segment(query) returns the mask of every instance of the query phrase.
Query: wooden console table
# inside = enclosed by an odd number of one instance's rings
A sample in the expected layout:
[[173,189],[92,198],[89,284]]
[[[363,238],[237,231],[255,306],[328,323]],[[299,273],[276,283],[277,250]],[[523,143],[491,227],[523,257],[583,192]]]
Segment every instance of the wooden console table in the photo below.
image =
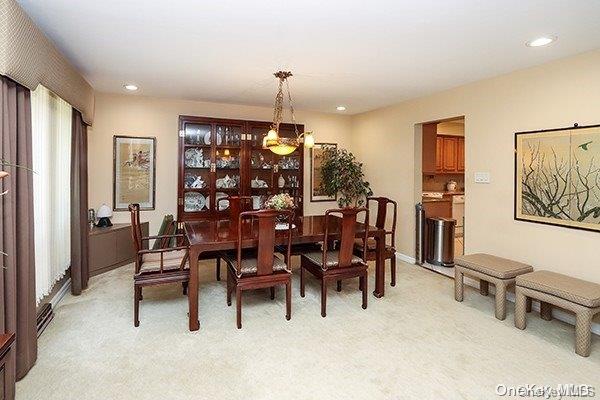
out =
[[0,389],[0,400],[14,399],[15,393],[15,385],[14,376],[10,377],[9,373],[7,377],[7,364],[10,356],[10,352],[13,347],[15,337],[15,333],[7,333],[5,334],[0,334],[0,382],[1,380]]
[[[94,227],[89,230],[89,272],[91,277],[111,270],[127,264],[134,261],[136,253],[133,243],[131,232],[131,224],[127,223],[116,223],[112,226],[103,228]],[[142,236],[148,236],[149,228],[149,223],[145,222],[141,224]]]

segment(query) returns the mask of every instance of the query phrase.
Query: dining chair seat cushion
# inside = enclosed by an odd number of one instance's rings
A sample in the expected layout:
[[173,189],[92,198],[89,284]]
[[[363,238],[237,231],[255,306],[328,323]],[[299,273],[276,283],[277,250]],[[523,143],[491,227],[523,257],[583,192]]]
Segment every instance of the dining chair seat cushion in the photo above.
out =
[[[167,258],[163,259],[163,272],[167,272],[174,271],[180,269],[182,257],[178,258]],[[161,263],[159,258],[158,260],[146,261],[141,263],[140,273],[148,273],[159,272]],[[186,259],[186,262],[183,268],[189,268],[189,263]]]
[[[242,277],[243,276],[255,275],[258,270],[258,259],[249,252],[246,254],[242,254],[240,273]],[[287,270],[288,268],[285,262],[281,258],[274,254],[273,263],[273,272],[279,272]],[[228,264],[237,272],[237,252],[228,252],[223,255]]]
[[[177,259],[181,260],[186,254],[186,250],[176,250],[170,251],[163,252],[163,259]],[[146,253],[148,254],[143,254],[142,258],[142,262],[149,262],[160,261],[161,257],[161,253]]]
[[[367,251],[375,251],[376,249],[376,240],[373,238],[368,238],[367,241]],[[362,239],[355,239],[355,248],[362,250],[364,246],[364,240]]]
[[[367,241],[367,250],[368,252],[372,252],[376,251],[377,246],[376,244],[376,240],[373,238],[368,238]],[[354,246],[355,250],[361,253],[363,252],[364,244],[363,245],[364,241],[363,239],[355,239],[355,243]],[[395,253],[395,248],[391,246],[387,245],[386,244],[385,251],[389,253],[390,252]]]
[[[326,268],[334,268],[339,267],[339,251],[327,251],[326,256]],[[322,265],[323,261],[323,251],[314,251],[301,254],[315,264]],[[355,265],[364,264],[363,260],[359,257],[353,254],[351,261],[351,265]]]

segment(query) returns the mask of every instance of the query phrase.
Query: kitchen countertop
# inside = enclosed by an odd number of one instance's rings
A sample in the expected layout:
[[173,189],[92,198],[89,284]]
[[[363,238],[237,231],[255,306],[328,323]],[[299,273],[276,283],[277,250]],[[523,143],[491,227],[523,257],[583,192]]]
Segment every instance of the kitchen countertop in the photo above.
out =
[[452,201],[452,196],[459,195],[463,195],[466,193],[463,191],[454,191],[452,192],[447,191],[443,192],[440,193],[443,193],[443,198],[423,197],[422,198],[422,202],[448,202]]

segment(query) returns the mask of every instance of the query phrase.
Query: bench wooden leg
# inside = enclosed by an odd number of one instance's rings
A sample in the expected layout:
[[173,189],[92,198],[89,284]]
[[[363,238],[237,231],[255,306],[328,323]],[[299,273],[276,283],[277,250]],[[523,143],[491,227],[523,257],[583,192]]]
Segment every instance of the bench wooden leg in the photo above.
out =
[[575,349],[577,354],[583,357],[587,357],[590,355],[591,347],[591,332],[592,314],[587,310],[581,311],[576,314],[575,341]]
[[496,283],[495,300],[495,315],[497,319],[502,320],[506,319],[506,285],[503,281],[502,283]]
[[518,287],[515,290],[515,319],[514,323],[516,328],[523,330],[526,328],[526,308],[527,298]]
[[488,296],[489,292],[489,282],[482,280],[480,280],[480,294],[484,296]]
[[541,318],[547,321],[551,321],[552,319],[552,305],[546,302],[541,301],[540,304],[540,314]]
[[462,271],[457,267],[455,267],[455,300],[459,302],[462,302],[464,298],[464,275]]

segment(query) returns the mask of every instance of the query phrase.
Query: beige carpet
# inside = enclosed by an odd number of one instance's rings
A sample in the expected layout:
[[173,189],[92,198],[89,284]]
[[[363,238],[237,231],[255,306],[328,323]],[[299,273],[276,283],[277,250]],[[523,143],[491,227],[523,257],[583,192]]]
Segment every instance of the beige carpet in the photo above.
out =
[[[58,306],[54,320],[40,339],[38,363],[17,386],[17,399],[27,400],[74,399],[475,399],[493,399],[496,385],[556,385],[562,383],[595,384],[600,391],[600,338],[593,336],[592,356],[586,359],[575,355],[573,348],[573,327],[557,321],[546,322],[534,314],[529,314],[527,331],[520,331],[513,327],[512,304],[506,321],[497,321],[493,315],[493,298],[483,298],[469,288],[462,304],[453,301],[453,280],[411,265],[400,263],[396,288],[386,287],[386,297],[379,300],[370,295],[368,310],[362,310],[357,282],[347,282],[341,294],[330,288],[327,319],[320,316],[318,283],[309,276],[306,299],[299,298],[299,276],[294,276],[292,321],[285,321],[283,288],[279,290],[275,302],[269,299],[268,291],[257,291],[244,296],[243,330],[235,328],[235,308],[225,306],[225,282],[215,282],[213,264],[207,264],[201,275],[200,295],[201,331],[190,333],[187,329],[187,302],[177,285],[146,289],[141,307],[141,326],[134,329],[132,321],[132,267],[128,266],[92,279],[88,290],[79,297],[67,296]],[[371,274],[369,291],[374,287]]]

